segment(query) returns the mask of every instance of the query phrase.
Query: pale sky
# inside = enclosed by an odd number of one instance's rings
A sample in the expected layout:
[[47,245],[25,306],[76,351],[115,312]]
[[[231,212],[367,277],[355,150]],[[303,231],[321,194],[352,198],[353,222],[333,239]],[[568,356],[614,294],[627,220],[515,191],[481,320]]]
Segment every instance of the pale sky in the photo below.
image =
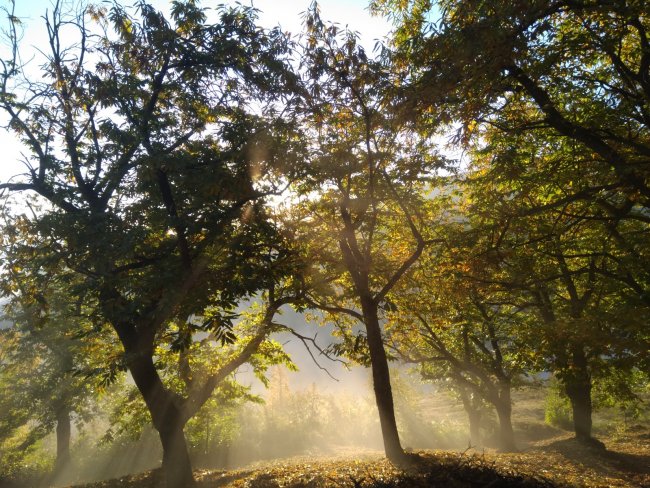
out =
[[[384,38],[390,30],[390,24],[386,19],[371,16],[367,9],[369,0],[320,0],[322,17],[328,21],[333,21],[360,33],[361,40],[368,51],[372,50],[376,40]],[[283,30],[297,35],[301,30],[301,13],[307,9],[312,0],[254,0],[253,5],[260,10],[259,24],[268,28],[280,25]],[[52,7],[52,0],[16,0],[16,14],[23,22],[25,29],[22,45],[28,48],[34,46],[46,46],[47,40],[42,17],[47,9]],[[0,183],[8,180],[11,176],[24,171],[24,167],[18,163],[22,148],[13,135],[0,128]],[[224,4],[235,4],[234,0],[202,0],[201,6],[209,8]],[[149,0],[155,7],[165,11],[169,8],[170,0]],[[9,6],[9,0],[0,0],[0,6]],[[0,24],[4,30],[6,20],[2,14]],[[7,50],[0,46],[0,55],[4,56]],[[238,2],[247,5],[251,2],[242,0]],[[0,122],[4,122],[5,118],[0,114]],[[125,3],[134,3],[133,0],[124,0]],[[95,3],[101,3],[101,0],[96,0]]]
[[[334,21],[345,25],[349,25],[352,30],[359,31],[362,35],[364,43],[387,35],[389,24],[386,19],[370,16],[367,7],[370,0],[320,0],[319,4],[324,19]],[[312,0],[241,0],[237,2],[233,0],[202,0],[200,6],[210,9],[222,4],[232,4],[240,3],[246,5],[251,4],[260,10],[260,24],[269,27],[278,25],[294,34],[300,32],[300,13],[305,11]],[[42,26],[42,16],[45,10],[52,7],[52,0],[16,0],[16,14],[31,27],[35,25]],[[166,12],[171,4],[171,0],[148,0],[151,5]],[[9,0],[0,0],[0,5],[9,5]],[[126,4],[135,3],[134,0],[120,0]],[[102,0],[91,0],[92,3],[101,4]],[[69,4],[71,0],[61,0]]]

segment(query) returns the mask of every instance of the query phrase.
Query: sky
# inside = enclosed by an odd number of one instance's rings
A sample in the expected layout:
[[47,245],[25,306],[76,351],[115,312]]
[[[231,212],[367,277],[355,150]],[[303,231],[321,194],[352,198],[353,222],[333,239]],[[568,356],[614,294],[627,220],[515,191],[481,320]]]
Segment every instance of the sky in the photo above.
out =
[[[376,40],[384,38],[390,30],[390,24],[386,19],[371,16],[367,7],[370,0],[320,0],[321,16],[326,20],[336,22],[353,30],[359,32],[361,40],[367,50],[372,50]],[[260,10],[259,23],[265,27],[274,27],[279,25],[283,30],[297,35],[301,30],[301,15],[308,7],[312,0],[254,0],[253,2],[242,0],[238,3],[253,6]],[[24,35],[22,41],[26,53],[36,46],[47,46],[47,40],[43,17],[47,9],[52,9],[52,0],[16,0],[16,16],[20,18],[24,27]],[[22,147],[13,135],[0,128],[0,182],[5,182],[14,175],[24,171],[24,167],[20,163]],[[234,4],[234,0],[202,0],[200,6],[212,9],[220,4]],[[171,0],[150,0],[151,4],[163,11],[168,11]],[[3,58],[7,53],[5,46],[0,46],[0,54]],[[7,7],[10,0],[0,0],[0,6]],[[1,15],[0,24],[4,31],[5,16]],[[7,119],[0,114],[0,122],[4,123]],[[129,5],[135,0],[122,0]],[[29,55],[25,54],[23,59],[29,59]],[[95,0],[96,4],[102,0]],[[61,0],[66,2],[71,0]]]
[[[373,40],[385,36],[389,28],[389,24],[386,19],[378,17],[372,17],[368,11],[369,0],[320,0],[319,4],[324,19],[333,21],[349,26],[354,30],[360,32],[364,40]],[[279,25],[284,29],[296,34],[300,29],[301,21],[299,15],[307,9],[312,0],[241,0],[237,2],[230,0],[201,0],[200,5],[205,8],[212,9],[221,4],[231,4],[240,3],[244,5],[252,5],[260,10],[260,23],[268,28]],[[17,16],[30,25],[42,25],[42,16],[46,9],[52,9],[52,0],[16,0],[16,10]],[[163,11],[168,11],[172,0],[149,0],[150,4]],[[9,5],[9,0],[0,0],[0,5]],[[120,0],[125,4],[135,3],[134,0]],[[103,0],[91,0],[92,3],[101,4]],[[66,3],[71,0],[61,0]]]

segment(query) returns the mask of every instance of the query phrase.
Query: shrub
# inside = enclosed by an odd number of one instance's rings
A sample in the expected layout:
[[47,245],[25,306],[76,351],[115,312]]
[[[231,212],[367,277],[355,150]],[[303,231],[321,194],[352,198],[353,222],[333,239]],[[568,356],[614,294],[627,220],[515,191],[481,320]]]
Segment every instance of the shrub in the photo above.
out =
[[548,391],[545,401],[545,407],[544,411],[545,415],[545,422],[552,426],[567,430],[573,430],[572,414],[569,399],[561,391],[558,384],[552,384]]

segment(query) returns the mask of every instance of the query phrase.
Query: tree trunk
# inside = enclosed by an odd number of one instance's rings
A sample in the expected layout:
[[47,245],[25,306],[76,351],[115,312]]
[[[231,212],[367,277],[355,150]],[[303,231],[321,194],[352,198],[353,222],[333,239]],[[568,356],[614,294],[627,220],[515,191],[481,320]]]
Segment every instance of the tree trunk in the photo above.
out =
[[507,398],[501,398],[495,405],[499,422],[499,447],[504,451],[511,452],[517,450],[515,442],[511,416],[512,410],[509,392],[505,397]]
[[584,441],[588,441],[591,439],[592,419],[592,409],[590,393],[591,387],[589,383],[582,381],[576,381],[568,380],[565,389],[571,403],[575,435],[577,440]]
[[471,394],[464,388],[460,388],[459,391],[463,405],[468,417],[470,433],[470,446],[477,446],[481,444],[480,434],[481,412],[480,407],[477,407],[474,403]]
[[469,423],[470,437],[470,442],[471,446],[477,446],[481,445],[480,429],[481,419],[481,412],[473,410],[471,411],[467,411]]
[[155,368],[151,355],[146,353],[134,354],[126,354],[131,357],[128,366],[135,383],[143,397],[151,415],[153,424],[159,434],[163,450],[162,466],[166,481],[167,488],[185,488],[194,485],[191,463],[183,430],[185,422],[174,393],[165,388]]
[[368,342],[371,364],[374,392],[379,415],[385,452],[389,460],[396,463],[404,462],[407,458],[401,445],[397,428],[388,362],[384,346],[378,318],[377,306],[371,298],[362,299],[362,307]]
[[167,488],[183,488],[193,486],[194,482],[191,463],[183,430],[183,425],[176,422],[171,422],[170,424],[159,430],[160,437],[163,449],[163,458],[162,465],[165,476]]
[[56,457],[54,471],[55,475],[59,476],[63,471],[70,461],[71,422],[70,415],[70,410],[67,406],[63,406],[57,411],[56,438]]
[[582,347],[577,346],[573,348],[572,355],[573,362],[570,374],[566,375],[564,379],[566,393],[569,398],[572,408],[575,436],[578,441],[588,443],[595,443],[595,439],[591,437],[592,423],[591,378],[588,369],[586,356]]

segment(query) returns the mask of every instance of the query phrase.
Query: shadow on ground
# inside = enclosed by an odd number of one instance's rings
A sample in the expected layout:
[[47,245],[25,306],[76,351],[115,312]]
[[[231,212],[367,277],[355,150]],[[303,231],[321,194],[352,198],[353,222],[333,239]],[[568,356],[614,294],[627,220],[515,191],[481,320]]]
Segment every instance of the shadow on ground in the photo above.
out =
[[579,463],[595,471],[605,474],[609,474],[614,471],[642,474],[650,474],[650,455],[619,452],[607,449],[600,449],[596,447],[586,446],[578,442],[574,439],[565,439],[553,442],[543,447],[542,450],[556,452],[575,463]]

